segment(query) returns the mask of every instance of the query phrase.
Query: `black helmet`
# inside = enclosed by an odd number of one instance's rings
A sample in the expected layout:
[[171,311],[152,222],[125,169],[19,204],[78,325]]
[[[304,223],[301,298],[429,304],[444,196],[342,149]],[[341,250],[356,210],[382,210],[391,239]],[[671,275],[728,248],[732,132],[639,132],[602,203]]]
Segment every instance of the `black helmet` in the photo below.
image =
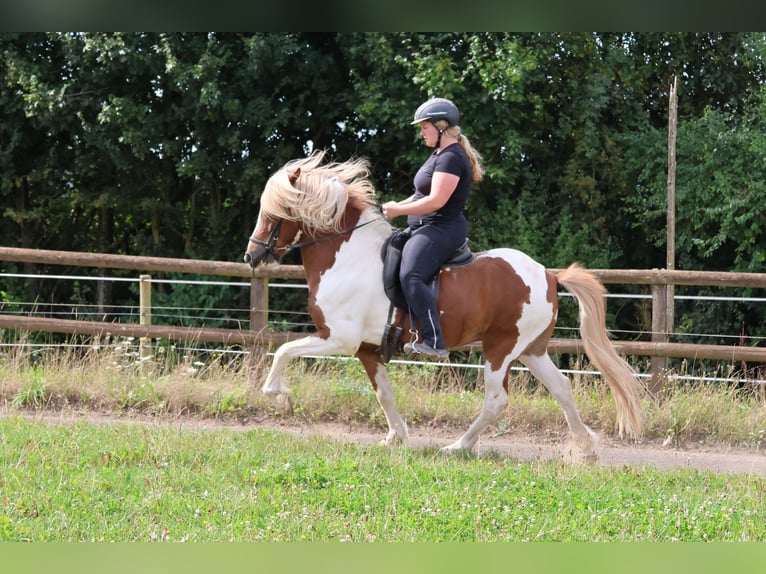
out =
[[415,113],[412,125],[418,124],[422,121],[428,121],[433,122],[444,119],[451,126],[459,124],[460,116],[459,110],[453,102],[444,98],[431,98],[419,106]]

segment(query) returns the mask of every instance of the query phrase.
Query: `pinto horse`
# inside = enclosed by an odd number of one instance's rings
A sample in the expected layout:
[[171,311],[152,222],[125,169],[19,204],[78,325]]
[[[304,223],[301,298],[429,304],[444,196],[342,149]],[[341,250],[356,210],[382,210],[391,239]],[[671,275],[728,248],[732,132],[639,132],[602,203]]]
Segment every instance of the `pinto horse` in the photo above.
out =
[[[323,150],[304,158],[290,161],[269,178],[262,193],[257,221],[243,259],[254,268],[264,262],[278,262],[289,250],[300,249],[308,286],[308,308],[317,332],[279,346],[262,389],[267,394],[289,394],[291,390],[282,383],[283,372],[292,358],[314,354],[355,355],[362,363],[388,422],[388,432],[382,444],[409,443],[408,427],[394,404],[392,388],[380,348],[390,304],[383,287],[381,248],[394,229],[379,210],[367,160],[359,157],[345,162],[325,162]],[[500,248],[479,252],[469,265],[441,269],[437,301],[446,345],[451,348],[479,341],[483,347],[485,396],[480,414],[461,437],[442,451],[472,450],[482,433],[498,418],[508,401],[508,380],[511,364],[518,359],[550,392],[562,408],[574,442],[586,460],[597,460],[597,435],[585,425],[575,405],[570,381],[555,365],[546,350],[557,320],[559,285],[576,296],[579,305],[580,329],[586,355],[602,374],[613,393],[619,434],[639,438],[642,432],[642,387],[634,371],[616,352],[605,329],[605,288],[593,274],[575,264],[555,274],[519,250]]]

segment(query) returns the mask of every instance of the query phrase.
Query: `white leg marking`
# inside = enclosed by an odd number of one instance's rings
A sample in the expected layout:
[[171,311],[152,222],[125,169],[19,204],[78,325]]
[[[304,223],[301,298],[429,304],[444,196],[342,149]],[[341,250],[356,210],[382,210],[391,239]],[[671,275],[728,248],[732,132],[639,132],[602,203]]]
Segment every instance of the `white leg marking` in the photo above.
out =
[[377,387],[376,394],[377,399],[385,415],[389,428],[386,438],[380,442],[385,445],[400,444],[405,446],[409,446],[409,434],[407,426],[397,409],[394,402],[393,391],[387,372],[385,365],[380,364],[375,375],[375,382]]
[[503,379],[509,365],[510,361],[506,360],[500,370],[492,370],[489,363],[485,362],[484,374],[485,382],[485,396],[481,412],[479,416],[465,433],[456,442],[440,449],[444,452],[464,451],[473,449],[483,431],[491,425],[499,416],[508,403],[508,397],[503,385]]
[[596,452],[599,443],[597,435],[588,427],[584,424],[574,401],[570,380],[555,366],[548,354],[541,356],[520,356],[520,361],[528,367],[530,371],[549,391],[561,406],[571,433],[573,441],[585,460],[597,460],[598,456]]
[[356,350],[341,342],[330,339],[324,339],[314,336],[309,336],[286,343],[279,347],[275,353],[271,368],[262,389],[265,394],[290,393],[292,390],[282,384],[282,376],[291,358],[315,354],[335,354],[352,355]]

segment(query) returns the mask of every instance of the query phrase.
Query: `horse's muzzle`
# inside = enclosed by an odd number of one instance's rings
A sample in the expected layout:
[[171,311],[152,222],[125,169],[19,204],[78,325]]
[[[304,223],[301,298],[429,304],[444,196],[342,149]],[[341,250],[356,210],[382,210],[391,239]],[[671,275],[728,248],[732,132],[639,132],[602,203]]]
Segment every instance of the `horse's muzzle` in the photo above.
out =
[[253,269],[257,267],[261,262],[265,253],[265,252],[259,255],[256,255],[248,251],[245,253],[243,258],[245,263],[249,264]]
[[268,250],[258,246],[257,248],[250,250],[245,253],[243,258],[245,263],[249,264],[254,269],[259,265],[263,263],[266,264],[277,263],[278,259]]

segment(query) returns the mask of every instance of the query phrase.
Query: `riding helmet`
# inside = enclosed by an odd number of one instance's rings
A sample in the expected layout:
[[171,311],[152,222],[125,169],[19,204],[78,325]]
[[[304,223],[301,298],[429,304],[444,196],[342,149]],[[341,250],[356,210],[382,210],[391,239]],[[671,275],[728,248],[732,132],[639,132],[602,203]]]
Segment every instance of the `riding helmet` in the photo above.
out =
[[422,121],[428,121],[433,122],[444,119],[451,126],[459,124],[460,114],[456,105],[448,99],[436,97],[428,100],[419,106],[414,115],[414,119],[410,125],[418,124]]

